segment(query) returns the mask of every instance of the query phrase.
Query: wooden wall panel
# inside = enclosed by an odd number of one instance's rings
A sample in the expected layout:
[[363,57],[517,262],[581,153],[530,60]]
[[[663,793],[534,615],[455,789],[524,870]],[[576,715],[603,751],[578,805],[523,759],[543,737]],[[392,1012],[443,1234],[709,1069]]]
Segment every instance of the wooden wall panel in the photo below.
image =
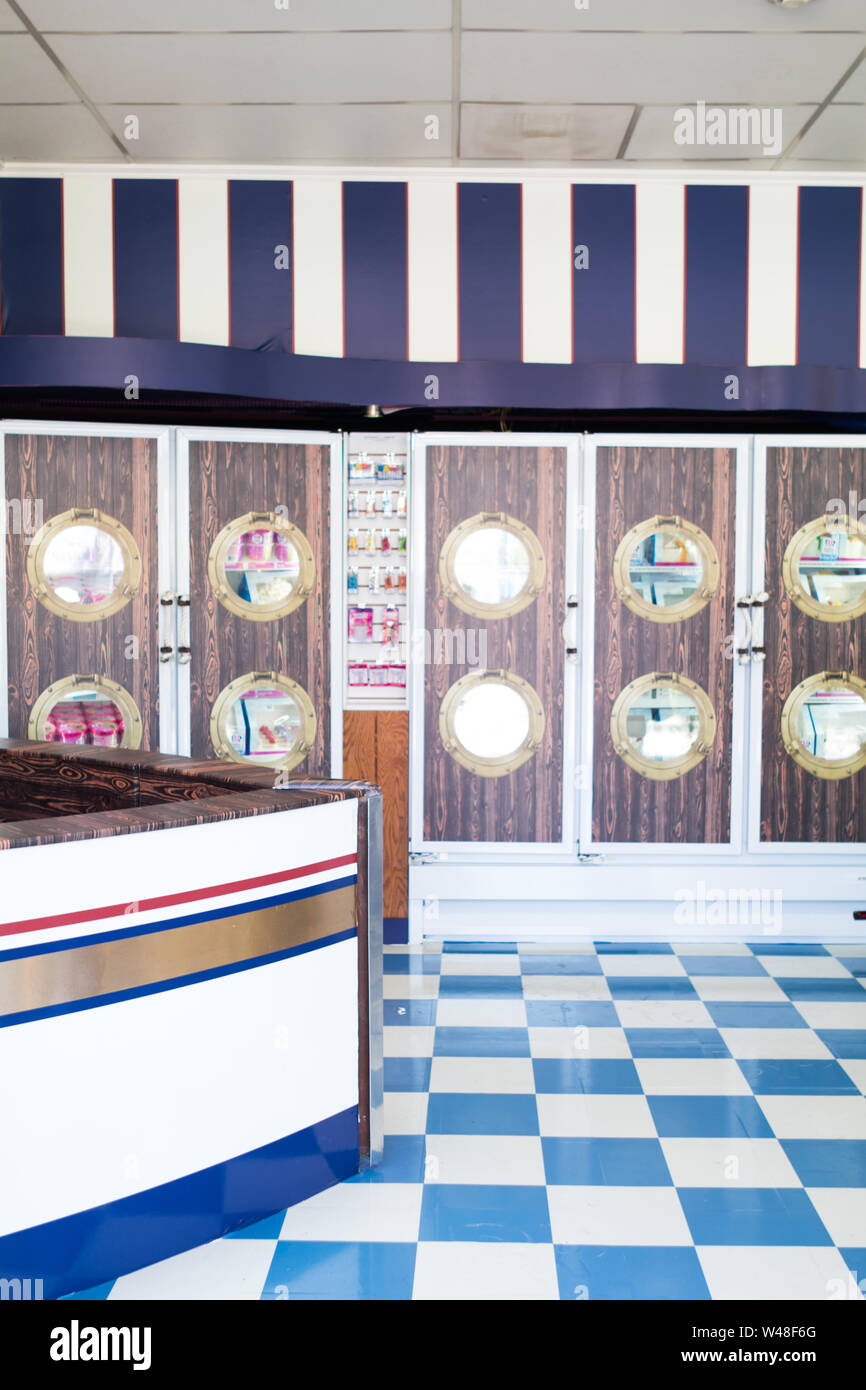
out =
[[791,690],[807,677],[823,670],[843,670],[866,677],[866,616],[847,622],[822,622],[801,612],[788,598],[782,580],[782,560],[788,543],[801,526],[825,513],[831,498],[847,501],[852,490],[858,498],[866,497],[866,449],[824,448],[774,448],[767,451],[765,587],[770,597],[764,612],[763,724],[761,786],[761,840],[771,842],[856,842],[866,840],[866,770],[836,782],[813,777],[785,753],[780,724],[783,705]]
[[376,732],[377,710],[345,710],[344,715],[343,772],[344,778],[355,780],[366,780],[377,784]]
[[[464,661],[428,662],[425,675],[425,754],[424,839],[431,841],[556,843],[562,836],[563,679],[564,654],[561,627],[565,614],[564,571],[566,504],[566,452],[564,448],[474,444],[469,446],[436,446],[428,448],[426,489],[427,523],[426,627],[431,631],[486,632],[486,668],[511,670],[531,683],[540,698],[547,718],[543,742],[536,755],[509,776],[482,779],[460,766],[444,750],[439,731],[439,711],[443,697],[454,682],[475,668]],[[545,585],[536,602],[510,619],[481,619],[462,612],[443,594],[437,566],[443,543],[455,525],[478,513],[503,511],[530,525],[541,543],[547,562]]]
[[[733,663],[725,657],[725,636],[732,631],[734,606],[735,449],[651,448],[624,446],[599,448],[597,456],[596,595],[594,710],[593,840],[600,843],[724,843],[729,841],[731,805]],[[715,596],[702,611],[683,622],[656,624],[639,617],[618,600],[613,583],[613,560],[620,541],[633,526],[655,515],[679,515],[701,527],[712,539],[720,559],[720,581]],[[701,684],[713,703],[717,720],[716,740],[706,759],[682,778],[667,782],[649,780],[627,766],[614,750],[609,726],[613,703],[622,689],[637,677],[652,671],[675,671]]]
[[[9,733],[12,738],[27,738],[28,719],[40,691],[60,678],[75,674],[98,674],[118,682],[131,693],[142,715],[142,747],[156,750],[159,738],[157,524],[157,445],[155,439],[12,434],[6,438],[6,501],[20,499],[25,519],[30,505],[41,502],[43,522],[74,507],[99,509],[120,520],[135,537],[143,562],[142,582],[134,598],[114,616],[78,624],[51,613],[35,599],[26,575],[26,555],[32,535],[6,528]],[[138,658],[129,659],[126,644],[130,636],[138,638]]]
[[[209,723],[212,706],[223,687],[246,672],[274,670],[297,681],[308,692],[317,714],[317,735],[313,750],[296,772],[327,777],[330,770],[330,572],[329,446],[320,444],[275,444],[258,441],[191,441],[189,448],[190,477],[191,633],[191,736],[193,757],[213,757]],[[316,559],[315,586],[307,601],[285,618],[271,622],[253,622],[228,612],[211,592],[207,577],[207,557],[218,532],[232,520],[251,511],[268,512],[285,506],[287,517],[305,533]]]
[[383,796],[383,839],[384,917],[401,918],[408,916],[408,793],[409,771],[408,711],[351,710],[344,713],[344,778],[368,781],[380,786]]

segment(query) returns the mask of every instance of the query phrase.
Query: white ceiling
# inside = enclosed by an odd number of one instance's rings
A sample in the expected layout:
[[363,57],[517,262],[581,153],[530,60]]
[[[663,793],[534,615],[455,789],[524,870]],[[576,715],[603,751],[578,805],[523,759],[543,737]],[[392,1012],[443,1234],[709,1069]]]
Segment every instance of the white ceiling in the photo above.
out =
[[[866,170],[866,0],[815,0],[799,9],[779,9],[767,0],[0,0],[0,162],[171,162],[459,165],[546,164],[700,167]],[[782,109],[781,154],[764,155],[755,147],[678,145],[674,140],[674,111],[697,102]],[[127,116],[138,116],[139,139],[124,138]],[[438,139],[429,139],[430,116],[438,117]]]

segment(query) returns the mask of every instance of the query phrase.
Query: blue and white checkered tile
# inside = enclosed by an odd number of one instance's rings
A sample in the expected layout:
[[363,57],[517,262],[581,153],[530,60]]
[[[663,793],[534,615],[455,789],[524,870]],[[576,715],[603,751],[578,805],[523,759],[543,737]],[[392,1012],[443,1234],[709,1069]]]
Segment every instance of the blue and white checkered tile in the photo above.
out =
[[385,947],[386,1158],[380,1166],[250,1228],[79,1296],[96,1298],[429,1300],[482,1299],[863,1299],[866,1278],[866,945],[760,942],[739,945],[627,942],[536,944],[451,942]]

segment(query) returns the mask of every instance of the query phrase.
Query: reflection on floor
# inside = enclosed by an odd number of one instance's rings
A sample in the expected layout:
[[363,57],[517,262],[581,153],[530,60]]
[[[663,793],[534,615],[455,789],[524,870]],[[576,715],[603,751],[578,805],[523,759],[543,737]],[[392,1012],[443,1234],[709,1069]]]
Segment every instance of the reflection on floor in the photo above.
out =
[[866,945],[783,944],[764,940],[748,945],[635,943],[539,945],[452,943],[386,948],[386,1160],[382,1166],[240,1233],[131,1275],[79,1297],[167,1299],[862,1299],[866,1278]]

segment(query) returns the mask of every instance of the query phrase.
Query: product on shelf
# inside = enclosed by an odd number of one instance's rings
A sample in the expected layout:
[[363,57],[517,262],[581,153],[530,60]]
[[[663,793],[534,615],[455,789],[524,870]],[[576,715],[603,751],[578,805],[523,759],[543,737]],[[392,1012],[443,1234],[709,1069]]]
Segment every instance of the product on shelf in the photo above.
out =
[[364,452],[349,459],[349,473],[350,479],[357,480],[365,480],[374,476],[374,469],[373,460],[365,453]]
[[398,550],[405,552],[407,548],[407,532],[404,528],[399,531],[398,542]]
[[395,459],[390,453],[377,461],[377,478],[386,481],[398,481],[404,477],[404,468],[403,461]]
[[375,515],[377,510],[376,505],[376,494],[372,490],[367,494],[366,514],[370,516]]
[[368,587],[369,593],[373,594],[379,592],[379,571],[377,566],[372,566],[369,572]]
[[351,551],[357,551],[358,547],[358,534],[356,529],[350,529],[348,535],[348,549]]
[[383,553],[387,553],[391,550],[390,534],[387,530],[383,530],[381,538],[381,549]]
[[348,682],[349,686],[366,686],[369,682],[368,665],[364,662],[349,661],[348,666]]
[[347,581],[347,588],[349,592],[357,591],[358,587],[358,572],[356,567],[350,566],[348,570]]
[[390,517],[393,512],[392,492],[386,491],[383,495],[382,512],[383,517]]
[[262,529],[257,529],[243,534],[242,541],[244,558],[256,565],[261,565],[270,560],[273,552],[273,531]]
[[407,573],[405,569],[399,569],[397,576],[397,587],[401,590],[406,590],[407,586]]
[[394,576],[392,568],[389,565],[384,572],[384,582],[383,586],[385,590],[393,590],[394,586]]
[[399,641],[399,614],[396,607],[390,606],[385,608],[382,627],[382,646],[396,646]]
[[348,621],[348,635],[350,640],[359,641],[371,641],[373,632],[373,609],[369,607],[361,607],[353,606],[349,608]]
[[407,515],[407,493],[402,489],[397,496],[397,511],[399,515]]
[[375,541],[375,532],[371,527],[367,532],[366,536],[365,547],[366,552],[374,552],[376,548]]
[[406,667],[404,663],[389,663],[389,685],[406,688]]

